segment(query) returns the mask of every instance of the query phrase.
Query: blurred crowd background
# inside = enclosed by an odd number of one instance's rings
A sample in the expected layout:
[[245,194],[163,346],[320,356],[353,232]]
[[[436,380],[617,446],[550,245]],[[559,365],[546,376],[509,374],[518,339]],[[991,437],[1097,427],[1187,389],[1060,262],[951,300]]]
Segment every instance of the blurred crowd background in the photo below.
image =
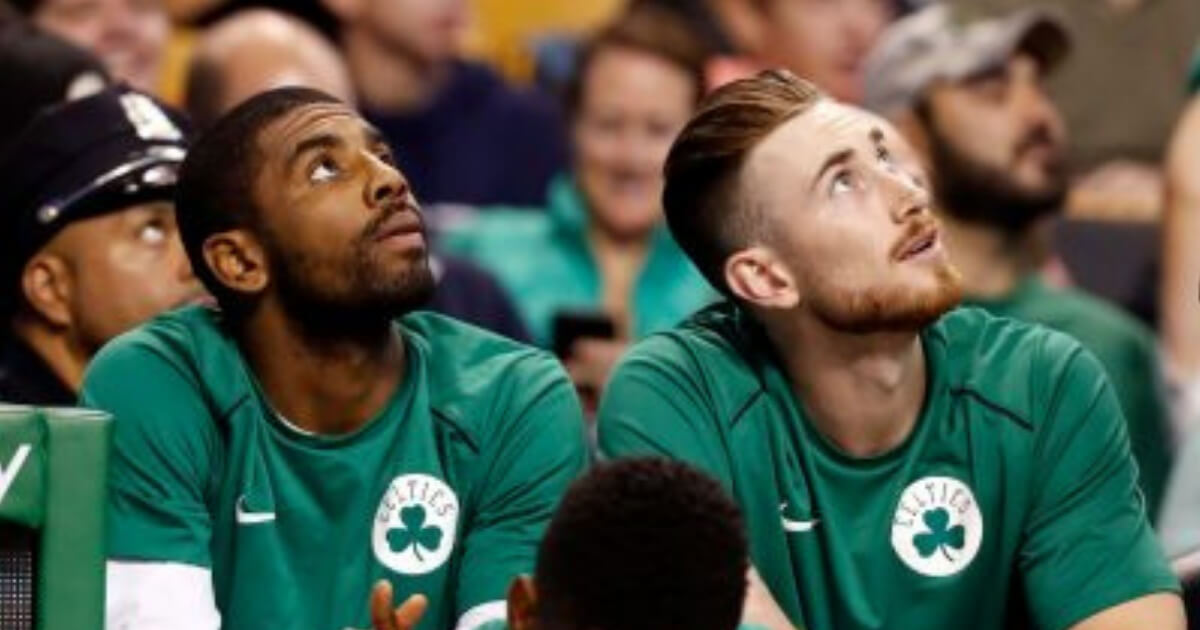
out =
[[[42,111],[122,81],[180,112],[178,126],[194,133],[257,91],[290,84],[311,85],[357,105],[388,139],[426,212],[440,284],[432,308],[558,352],[586,402],[594,401],[627,344],[673,324],[717,296],[673,242],[660,216],[661,167],[670,143],[709,88],[768,67],[786,67],[839,99],[869,107],[896,123],[931,170],[955,260],[964,273],[971,304],[1066,330],[1101,357],[1123,401],[1147,502],[1170,556],[1200,548],[1200,96],[1200,4],[1194,0],[950,0],[940,5],[914,0],[4,0],[0,2],[0,164],[62,162],[48,171],[0,170],[6,337],[0,368],[0,397],[44,404],[70,401],[88,357],[110,337],[191,295],[198,286],[176,249],[101,273],[132,250],[111,232],[67,230],[33,242],[18,225],[43,206],[20,206],[58,170],[84,169],[71,158],[89,154],[87,113],[79,113],[76,145],[22,135]],[[143,177],[115,194],[119,209],[167,201],[170,185]],[[174,230],[161,208],[134,231],[140,247],[167,249]],[[80,176],[103,189],[113,165]],[[33,382],[31,364],[49,368],[50,382]]]

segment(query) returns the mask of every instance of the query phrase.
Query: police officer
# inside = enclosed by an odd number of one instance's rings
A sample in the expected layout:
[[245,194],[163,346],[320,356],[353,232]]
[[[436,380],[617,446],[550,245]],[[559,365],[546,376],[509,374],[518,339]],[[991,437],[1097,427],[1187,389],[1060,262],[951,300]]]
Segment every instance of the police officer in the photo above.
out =
[[172,198],[177,167],[185,156],[185,135],[178,118],[150,97],[119,85],[42,110],[0,154],[0,319],[6,330],[0,350],[0,401],[49,405],[73,404],[87,361],[107,340],[164,310],[198,299],[203,293],[192,273],[177,235]]

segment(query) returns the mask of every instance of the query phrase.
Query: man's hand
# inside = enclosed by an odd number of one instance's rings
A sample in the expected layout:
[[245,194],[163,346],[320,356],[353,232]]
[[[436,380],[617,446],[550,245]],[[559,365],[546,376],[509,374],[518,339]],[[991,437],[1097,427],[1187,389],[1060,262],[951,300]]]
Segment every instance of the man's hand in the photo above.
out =
[[393,609],[393,589],[390,582],[386,580],[380,580],[374,585],[369,601],[369,605],[372,622],[372,630],[415,630],[428,605],[428,600],[424,595],[418,594],[410,596],[402,605]]

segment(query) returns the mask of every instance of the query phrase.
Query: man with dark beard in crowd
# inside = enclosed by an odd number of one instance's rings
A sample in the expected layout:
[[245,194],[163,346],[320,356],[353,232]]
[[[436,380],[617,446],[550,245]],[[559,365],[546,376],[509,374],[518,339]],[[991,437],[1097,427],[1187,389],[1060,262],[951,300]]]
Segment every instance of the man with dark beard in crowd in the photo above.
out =
[[942,212],[950,258],[962,274],[968,302],[1000,315],[1042,324],[1072,335],[1099,358],[1109,376],[1124,411],[1149,516],[1155,518],[1170,467],[1169,422],[1159,360],[1152,334],[1126,313],[1083,292],[1048,286],[1038,272],[1046,257],[1049,229],[1066,196],[1065,129],[1061,116],[1041,84],[1070,51],[1068,33],[1053,14],[1029,10],[987,20],[959,21],[947,7],[935,5],[893,24],[869,59],[867,106],[891,118],[929,166],[938,207]]

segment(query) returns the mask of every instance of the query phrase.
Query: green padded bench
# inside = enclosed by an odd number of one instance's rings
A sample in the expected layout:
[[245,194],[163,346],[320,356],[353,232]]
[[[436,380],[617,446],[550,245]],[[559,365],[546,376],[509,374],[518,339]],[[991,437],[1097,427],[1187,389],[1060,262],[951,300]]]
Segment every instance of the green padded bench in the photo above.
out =
[[44,409],[0,404],[0,630],[102,630],[104,626],[105,496],[111,418],[103,412],[81,409]]

